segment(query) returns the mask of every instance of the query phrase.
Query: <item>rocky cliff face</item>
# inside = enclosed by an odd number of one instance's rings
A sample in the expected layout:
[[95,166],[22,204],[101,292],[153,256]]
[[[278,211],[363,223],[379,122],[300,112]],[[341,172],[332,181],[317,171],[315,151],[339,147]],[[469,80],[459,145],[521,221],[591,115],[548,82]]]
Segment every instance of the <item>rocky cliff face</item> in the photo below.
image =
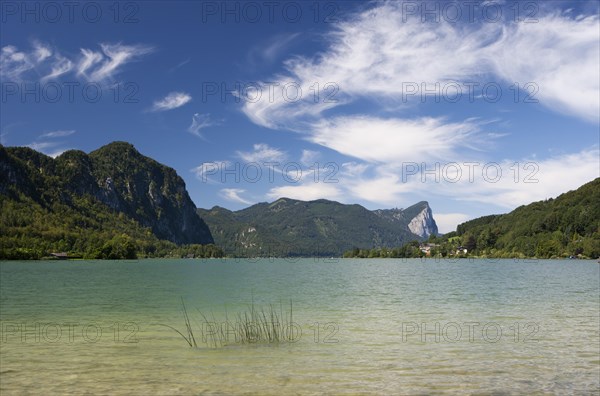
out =
[[438,228],[433,216],[431,209],[427,201],[422,201],[405,209],[393,209],[377,210],[373,212],[379,216],[402,227],[407,227],[411,233],[419,237],[419,239],[427,239],[431,235],[438,235]]
[[437,225],[433,217],[431,209],[427,203],[425,203],[425,207],[409,222],[408,227],[412,233],[424,239],[429,238],[430,235],[434,235],[438,234],[438,230]]
[[174,170],[140,154],[130,143],[114,142],[88,154],[75,150],[67,151],[55,159],[46,156],[31,149],[19,147],[2,149],[0,153],[0,168],[8,183],[16,183],[18,191],[44,205],[51,205],[57,198],[62,203],[68,204],[77,197],[88,197],[107,206],[107,210],[111,209],[135,220],[143,226],[150,227],[156,236],[179,244],[197,243],[206,244],[214,242],[208,227],[196,213],[196,209],[187,192],[184,181],[178,176]]

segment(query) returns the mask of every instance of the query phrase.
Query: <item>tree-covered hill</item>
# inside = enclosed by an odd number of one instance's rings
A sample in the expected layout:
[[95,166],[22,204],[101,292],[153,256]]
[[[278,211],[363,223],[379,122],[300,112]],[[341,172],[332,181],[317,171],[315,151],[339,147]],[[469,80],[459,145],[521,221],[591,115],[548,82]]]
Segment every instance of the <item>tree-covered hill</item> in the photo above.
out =
[[475,254],[487,255],[520,254],[529,257],[543,258],[581,255],[592,258],[600,257],[600,177],[573,191],[567,192],[554,199],[536,202],[518,208],[508,214],[482,217],[459,225],[456,232],[463,246]]
[[137,256],[161,256],[173,254],[220,255],[220,251],[213,246],[213,239],[207,226],[195,212],[195,206],[189,197],[183,181],[174,170],[140,154],[131,144],[116,141],[89,154],[75,150],[68,151],[54,159],[29,148],[23,147],[0,147],[0,259],[22,259],[43,257],[53,252],[67,252],[72,255],[93,258],[131,258]]
[[215,207],[209,210],[197,209],[200,215],[210,227],[216,242],[228,255],[241,256],[339,256],[346,250],[358,246],[378,247],[385,246],[395,246],[413,240],[423,240],[423,236],[414,234],[408,224],[422,213],[427,213],[420,220],[424,222],[418,228],[436,234],[437,229],[427,202],[422,202],[404,210],[399,209],[371,211],[359,205],[348,205],[322,199],[308,202],[285,198],[281,198],[271,203],[260,203],[239,211],[233,212],[220,207]]
[[573,191],[569,191],[555,198],[524,205],[507,214],[485,216],[460,224],[456,231],[440,237],[430,237],[428,246],[406,245],[392,249],[350,250],[345,253],[345,257],[416,257],[425,256],[425,251],[429,248],[429,255],[446,257],[451,256],[465,256],[515,258],[529,257],[544,258],[575,257],[596,259],[600,257],[600,177]]

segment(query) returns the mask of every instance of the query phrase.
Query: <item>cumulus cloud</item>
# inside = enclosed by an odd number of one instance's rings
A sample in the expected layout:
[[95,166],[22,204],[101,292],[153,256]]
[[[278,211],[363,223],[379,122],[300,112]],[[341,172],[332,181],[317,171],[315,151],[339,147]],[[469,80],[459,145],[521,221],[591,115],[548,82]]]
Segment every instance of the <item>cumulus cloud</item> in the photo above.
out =
[[155,101],[152,107],[152,111],[166,111],[178,108],[186,104],[192,100],[192,97],[188,94],[184,92],[170,92],[165,98]]

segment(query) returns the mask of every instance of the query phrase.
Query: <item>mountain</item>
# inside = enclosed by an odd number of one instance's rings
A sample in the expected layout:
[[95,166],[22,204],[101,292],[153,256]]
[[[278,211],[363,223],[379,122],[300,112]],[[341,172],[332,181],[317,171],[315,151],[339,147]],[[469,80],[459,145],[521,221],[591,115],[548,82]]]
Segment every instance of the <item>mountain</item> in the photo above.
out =
[[[421,202],[404,210],[399,209],[371,211],[359,205],[348,205],[322,199],[309,202],[282,198],[270,203],[260,203],[235,212],[216,206],[209,210],[198,208],[198,213],[208,224],[218,245],[224,249],[227,254],[239,256],[339,256],[346,250],[355,247],[367,247],[396,246],[412,240],[421,240],[432,234],[437,234],[437,227],[427,202]],[[410,226],[417,233],[412,233]]]
[[[89,253],[117,235],[124,235],[145,244],[167,246],[186,244],[214,244],[210,230],[196,212],[196,208],[186,190],[185,183],[174,170],[140,154],[130,143],[114,142],[88,154],[75,150],[67,151],[54,159],[29,148],[23,147],[0,147],[0,197],[2,212],[0,223],[2,227],[2,248],[5,256],[7,250],[22,251],[36,247],[38,256],[48,250],[74,251],[84,254]],[[171,245],[160,244],[159,241],[169,241]],[[19,240],[28,240],[26,245]]]
[[411,232],[423,239],[427,239],[432,235],[438,235],[438,229],[428,202],[422,201],[406,209],[392,209],[378,210],[374,211],[378,216],[401,225],[408,223],[408,227]]
[[458,225],[456,233],[447,236],[453,239],[457,237],[461,244],[474,254],[494,256],[519,256],[544,258],[580,255],[591,258],[600,257],[600,177],[575,190],[567,192],[554,199],[536,202],[518,208],[508,214],[484,216]]

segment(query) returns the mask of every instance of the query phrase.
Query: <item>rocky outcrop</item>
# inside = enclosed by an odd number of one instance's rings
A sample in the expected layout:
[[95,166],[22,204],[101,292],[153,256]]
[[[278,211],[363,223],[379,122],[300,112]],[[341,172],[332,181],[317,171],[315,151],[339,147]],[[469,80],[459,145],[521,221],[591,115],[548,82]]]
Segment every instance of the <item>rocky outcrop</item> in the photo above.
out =
[[425,201],[425,205],[419,213],[409,222],[408,227],[412,233],[424,239],[429,238],[430,235],[438,235],[438,228],[433,216],[431,209]]

